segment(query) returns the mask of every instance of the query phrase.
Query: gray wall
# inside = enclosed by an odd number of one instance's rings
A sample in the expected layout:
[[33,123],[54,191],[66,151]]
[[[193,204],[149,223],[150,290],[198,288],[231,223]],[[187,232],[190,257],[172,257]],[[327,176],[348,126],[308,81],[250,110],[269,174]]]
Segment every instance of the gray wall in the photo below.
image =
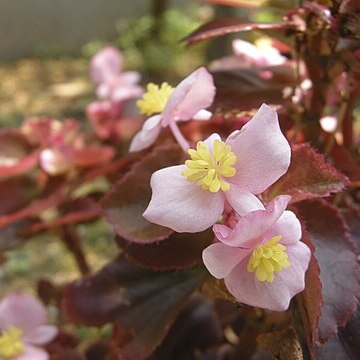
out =
[[150,0],[0,0],[0,60],[10,60],[28,56],[41,49],[49,49],[57,47],[66,53],[78,52],[80,47],[90,40],[112,40],[116,34],[115,24],[117,20],[123,17],[129,17],[140,16],[148,11],[150,4]]

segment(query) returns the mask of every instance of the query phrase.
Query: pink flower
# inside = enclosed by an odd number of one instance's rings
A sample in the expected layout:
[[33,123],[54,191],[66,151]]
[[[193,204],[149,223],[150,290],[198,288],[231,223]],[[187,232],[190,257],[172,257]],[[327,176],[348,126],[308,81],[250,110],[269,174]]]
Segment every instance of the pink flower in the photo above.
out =
[[254,209],[258,209],[261,204],[257,197],[252,194],[259,194],[281,177],[288,169],[290,162],[290,146],[281,132],[276,111],[264,103],[253,118],[242,129],[231,134],[225,142],[221,142],[219,134],[214,134],[204,141],[197,144],[197,150],[188,150],[192,160],[187,160],[184,165],[173,166],[156,171],[151,177],[152,197],[150,203],[143,216],[151,222],[171,228],[178,232],[198,232],[210,227],[215,223],[223,212],[227,202],[241,215]]
[[122,115],[122,103],[106,100],[104,101],[96,101],[89,104],[86,109],[87,118],[88,117],[97,136],[98,136],[102,139],[106,139],[110,137],[116,131],[116,127]]
[[[71,119],[67,119],[63,122],[55,120],[51,120],[48,126],[49,126],[47,133],[43,131],[38,134],[39,137],[43,132],[44,136],[41,140],[45,148],[41,150],[39,157],[39,162],[42,169],[50,175],[57,175],[65,173],[72,169],[74,166],[74,150],[76,145],[80,146],[82,141],[79,132],[79,123]],[[33,130],[37,130],[35,127]]]
[[48,353],[39,347],[48,343],[56,337],[58,332],[56,326],[46,325],[47,319],[46,308],[36,299],[24,294],[10,293],[0,303],[0,358],[16,360],[45,360],[49,359]]
[[181,146],[186,149],[187,145],[182,139],[178,129],[175,124],[178,121],[186,121],[191,119],[200,120],[208,120],[211,116],[210,112],[204,110],[212,104],[215,94],[215,88],[211,74],[207,72],[206,68],[201,67],[195,71],[186,78],[174,89],[165,82],[159,87],[153,84],[149,84],[147,93],[145,93],[142,100],[138,101],[138,105],[143,113],[147,115],[154,115],[146,120],[141,130],[135,136],[130,146],[129,152],[140,151],[152,145],[159,135],[162,127],[170,126],[170,127]]
[[276,311],[282,311],[286,310],[292,297],[302,291],[305,286],[305,273],[309,264],[311,253],[308,247],[300,241],[302,233],[300,223],[293,212],[285,210],[291,196],[279,196],[265,207],[261,206],[256,210],[248,213],[242,217],[233,229],[223,225],[214,225],[213,230],[220,242],[211,245],[203,251],[203,261],[210,273],[217,279],[224,279],[228,291],[240,302],[250,305]]
[[258,67],[274,66],[284,64],[288,59],[281,54],[278,49],[272,46],[271,40],[265,39],[259,39],[255,45],[249,42],[237,39],[232,42],[233,51],[238,58],[242,60],[242,62],[249,66],[260,66]]
[[134,71],[122,72],[123,59],[120,51],[115,48],[108,46],[99,51],[91,60],[90,69],[90,74],[91,78],[98,87],[96,91],[98,98],[109,99],[115,101],[121,101],[142,96],[143,90],[141,86],[137,85],[140,79],[140,74]]

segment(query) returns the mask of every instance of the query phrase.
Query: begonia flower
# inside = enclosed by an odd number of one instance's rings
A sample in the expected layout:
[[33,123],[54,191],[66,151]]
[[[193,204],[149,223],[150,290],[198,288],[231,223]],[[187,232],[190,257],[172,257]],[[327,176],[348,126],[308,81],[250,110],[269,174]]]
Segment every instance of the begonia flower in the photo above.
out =
[[203,261],[210,273],[217,279],[223,279],[228,290],[238,301],[250,305],[276,311],[283,311],[287,309],[292,298],[305,288],[305,273],[308,267],[311,255],[309,248],[300,241],[302,234],[300,223],[293,212],[285,210],[287,205],[290,200],[290,196],[279,196],[264,208],[261,204],[257,210],[250,212],[242,216],[234,228],[230,228],[224,225],[216,224],[213,228],[215,234],[220,242],[211,245],[203,251]]
[[223,212],[227,202],[241,215],[258,207],[261,203],[255,195],[260,194],[283,175],[289,167],[291,153],[289,144],[280,129],[276,111],[264,103],[255,115],[242,129],[231,134],[225,142],[221,141],[219,134],[214,134],[204,141],[198,142],[196,150],[188,150],[192,160],[187,160],[184,165],[173,166],[156,171],[151,177],[152,196],[151,200],[143,215],[146,219],[154,223],[168,227],[178,232],[199,232],[211,227],[218,219]]
[[[76,146],[82,146],[82,140],[79,131],[79,123],[76,121],[71,119],[67,119],[63,122],[52,119],[49,124],[49,128],[47,134],[42,138],[43,146],[44,148],[40,151],[39,162],[42,169],[47,173],[51,175],[57,175],[65,173],[72,169],[74,165],[74,150]],[[42,133],[46,134],[43,130],[39,135]],[[32,129],[36,131],[36,128]]]
[[175,89],[166,83],[162,83],[160,87],[151,83],[147,86],[147,91],[137,103],[141,113],[151,116],[145,122],[141,130],[135,135],[130,146],[129,152],[139,151],[151,146],[156,140],[160,133],[162,127],[169,126],[177,140],[183,148],[188,148],[186,141],[184,142],[175,123],[178,121],[186,121],[191,119],[200,120],[208,120],[212,114],[204,109],[212,104],[215,94],[215,88],[212,76],[205,68],[201,67],[195,71],[182,81],[178,85]]
[[118,123],[122,115],[122,103],[107,100],[103,101],[96,101],[89,104],[86,109],[86,114],[89,119],[94,130],[97,135],[102,139],[107,139],[114,133]]
[[55,326],[47,325],[47,316],[46,309],[43,304],[36,299],[24,294],[10,293],[1,300],[0,305],[0,359],[23,360],[45,360],[49,359],[49,354],[40,347],[46,345],[57,336],[58,331]]
[[256,66],[263,67],[280,65],[285,63],[288,59],[281,54],[278,49],[273,46],[271,39],[261,38],[255,42],[255,45],[249,42],[239,39],[234,40],[232,43],[233,51],[236,56],[243,61],[245,65],[252,66]]
[[122,72],[123,60],[121,52],[113,47],[109,46],[104,48],[94,55],[91,61],[90,68],[90,76],[94,83],[98,85],[96,93],[99,98],[108,99],[115,101],[122,101],[134,98],[137,98],[143,94],[143,88],[137,84],[140,80],[140,74],[135,71]]

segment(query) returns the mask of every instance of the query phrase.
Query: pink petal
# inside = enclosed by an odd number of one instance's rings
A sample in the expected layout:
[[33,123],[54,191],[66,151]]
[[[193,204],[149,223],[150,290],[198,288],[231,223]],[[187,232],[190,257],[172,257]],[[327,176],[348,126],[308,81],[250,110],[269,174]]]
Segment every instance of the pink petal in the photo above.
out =
[[284,196],[279,196],[267,205],[265,210],[259,210],[247,213],[241,218],[233,230],[229,234],[227,237],[222,237],[220,232],[218,233],[217,225],[214,226],[214,230],[215,234],[220,241],[225,244],[232,247],[253,248],[262,242],[262,236],[279,218],[285,210],[287,205],[290,200],[290,196],[282,195]]
[[264,210],[264,206],[261,202],[256,196],[249,192],[241,189],[237,186],[232,183],[229,190],[225,192],[226,198],[232,207],[239,215],[243,215],[249,212],[260,210]]
[[131,99],[139,98],[143,93],[144,91],[142,87],[140,86],[133,85],[129,86],[125,86],[119,87],[114,89],[110,98],[114,101],[123,101]]
[[182,81],[178,85],[170,96],[163,112],[164,125],[168,125],[169,121],[187,120],[192,119],[194,115],[198,113],[200,110],[205,109],[212,104],[215,94],[215,88],[212,76],[203,66],[195,71]]
[[44,350],[40,348],[32,346],[27,344],[25,347],[25,351],[20,355],[15,358],[15,360],[47,360],[50,358],[48,353]]
[[212,116],[212,112],[203,109],[199,111],[193,116],[194,121],[195,120],[202,121],[206,121],[210,119]]
[[96,90],[96,96],[101,99],[108,99],[111,97],[112,89],[112,85],[107,82],[102,82],[104,83],[100,83]]
[[117,76],[121,72],[123,59],[120,51],[113,47],[109,46],[104,48],[94,55],[91,61],[90,68],[90,74],[91,78],[94,83],[99,84],[113,77]]
[[36,328],[46,323],[47,314],[44,305],[38,300],[25,294],[11,293],[3,298],[0,304],[0,327],[4,332],[11,326],[17,327],[23,331],[25,335],[31,333]]
[[223,212],[225,200],[222,192],[212,193],[205,190],[193,183],[190,183],[185,177],[181,175],[182,171],[186,169],[186,165],[179,165],[166,168],[157,171],[153,174],[151,179],[152,197],[148,207],[143,215],[146,219],[154,223],[168,227],[178,232],[200,232],[212,226]]
[[31,332],[26,334],[27,335],[23,337],[23,340],[27,343],[29,343],[35,345],[44,345],[50,342],[56,337],[58,333],[58,329],[54,326],[48,325],[43,325],[36,328]]
[[210,273],[217,279],[221,279],[228,275],[243,259],[249,255],[249,251],[241,249],[233,248],[225,245],[221,243],[216,243],[209,246],[204,250],[202,255],[204,264]]
[[136,85],[141,79],[141,76],[139,72],[137,71],[125,71],[127,72],[122,72],[121,74],[117,76],[117,82],[120,86],[120,84],[124,86]]
[[209,150],[211,154],[213,153],[213,149],[215,140],[217,140],[221,141],[221,138],[219,134],[215,133],[213,133],[207,138],[203,141]]
[[258,281],[255,274],[247,271],[247,259],[245,259],[225,278],[225,284],[230,293],[240,302],[253,306],[264,308],[275,311],[284,311],[288,308],[290,300],[297,294],[303,290],[305,286],[305,275],[310,259],[310,251],[305,244],[299,242],[288,247],[287,252],[291,266],[283,270],[279,273],[275,273],[275,278],[273,283]]
[[242,189],[247,190],[254,194],[259,194],[265,190],[285,173],[289,166],[291,153],[289,144],[280,129],[276,111],[267,105],[263,104],[253,118],[239,131],[231,135],[226,142],[231,145],[233,151],[237,157],[237,161],[234,166],[237,171],[235,176],[231,178],[231,183],[235,184]]
[[226,241],[226,240],[230,235],[232,231],[233,230],[229,227],[225,225],[221,224],[214,224],[213,229],[213,231],[218,239],[222,242]]
[[62,174],[68,171],[73,165],[73,151],[70,146],[61,146],[57,148],[48,148],[41,151],[39,158],[40,165],[43,170],[47,173],[51,175],[57,175]]
[[234,54],[238,56],[243,58],[248,61],[248,65],[258,65],[259,67],[259,63],[262,59],[262,56],[260,50],[256,46],[249,42],[239,39],[237,39],[232,42],[232,47]]
[[282,237],[280,242],[285,245],[295,243],[301,239],[302,233],[301,225],[295,214],[293,212],[286,210],[280,217],[272,227],[268,230],[264,236],[265,238],[269,239],[280,234]]
[[140,151],[151,146],[155,142],[159,135],[161,130],[161,115],[154,115],[145,121],[142,128],[134,137],[130,145],[129,151],[131,152]]

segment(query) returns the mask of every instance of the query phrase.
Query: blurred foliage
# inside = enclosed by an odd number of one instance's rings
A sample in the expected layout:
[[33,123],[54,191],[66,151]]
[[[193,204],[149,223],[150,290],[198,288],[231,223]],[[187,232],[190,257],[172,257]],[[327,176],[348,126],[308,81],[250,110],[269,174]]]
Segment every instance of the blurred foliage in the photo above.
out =
[[[31,239],[21,247],[12,250],[5,253],[6,262],[0,266],[0,281],[2,285],[0,292],[0,297],[6,293],[13,290],[20,291],[24,290],[28,291],[33,289],[33,284],[44,276],[51,275],[51,280],[55,283],[62,283],[78,277],[78,269],[72,255],[55,234],[47,233],[48,234],[38,235]],[[86,255],[91,268],[95,271],[99,269],[118,252],[112,237],[112,232],[102,219],[92,223],[82,224],[77,227],[78,232],[82,240],[82,246]]]
[[184,9],[172,9],[168,10],[159,18],[149,15],[144,16],[136,20],[132,19],[124,19],[118,25],[119,36],[116,43],[123,52],[126,60],[125,66],[140,69],[150,77],[155,77],[159,80],[167,79],[167,80],[185,76],[194,69],[204,63],[206,45],[202,44],[191,48],[186,48],[180,40],[201,25],[204,21],[209,20],[212,14],[209,7],[190,6]]

